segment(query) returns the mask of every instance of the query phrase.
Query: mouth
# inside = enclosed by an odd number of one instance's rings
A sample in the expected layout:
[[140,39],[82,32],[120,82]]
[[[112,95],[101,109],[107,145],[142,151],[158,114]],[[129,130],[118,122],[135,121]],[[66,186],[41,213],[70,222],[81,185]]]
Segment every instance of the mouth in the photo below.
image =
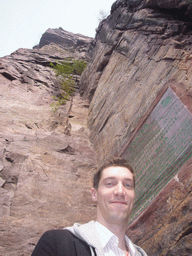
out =
[[119,205],[127,205],[127,203],[123,201],[113,201],[110,203],[114,204]]

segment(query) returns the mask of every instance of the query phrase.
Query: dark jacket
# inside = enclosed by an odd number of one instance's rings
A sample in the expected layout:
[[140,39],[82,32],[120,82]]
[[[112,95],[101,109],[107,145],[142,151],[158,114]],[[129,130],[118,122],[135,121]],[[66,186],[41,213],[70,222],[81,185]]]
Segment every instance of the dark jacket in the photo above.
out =
[[44,233],[37,244],[32,254],[32,256],[91,256],[91,253],[89,245],[85,242],[78,238],[69,231],[67,230],[51,230]]

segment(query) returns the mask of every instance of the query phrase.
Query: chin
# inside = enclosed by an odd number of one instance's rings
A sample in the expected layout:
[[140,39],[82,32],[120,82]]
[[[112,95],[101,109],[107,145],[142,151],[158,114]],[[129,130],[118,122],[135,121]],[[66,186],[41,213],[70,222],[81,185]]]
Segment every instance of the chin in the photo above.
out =
[[117,213],[115,213],[110,216],[110,217],[113,222],[120,223],[127,223],[130,215]]

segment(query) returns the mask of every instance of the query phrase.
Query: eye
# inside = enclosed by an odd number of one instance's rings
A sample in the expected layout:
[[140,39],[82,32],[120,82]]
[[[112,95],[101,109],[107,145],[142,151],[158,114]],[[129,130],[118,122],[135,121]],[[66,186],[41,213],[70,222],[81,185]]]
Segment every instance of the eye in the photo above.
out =
[[115,182],[110,180],[107,180],[105,183],[105,184],[107,187],[111,187],[114,186]]
[[127,184],[126,182],[124,186],[128,189],[132,189],[133,187],[133,183],[131,182],[127,182]]

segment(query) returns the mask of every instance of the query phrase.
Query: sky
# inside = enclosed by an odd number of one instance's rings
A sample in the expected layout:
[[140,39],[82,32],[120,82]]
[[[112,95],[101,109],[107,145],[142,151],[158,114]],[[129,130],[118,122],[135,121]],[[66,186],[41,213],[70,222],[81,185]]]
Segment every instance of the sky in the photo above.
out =
[[49,28],[58,28],[60,27],[67,31],[74,33],[79,33],[86,36],[95,37],[95,29],[98,27],[100,14],[99,14],[101,10],[109,14],[111,7],[115,0],[38,0],[0,0],[0,57],[11,54],[11,53],[20,48],[27,48],[31,49],[38,44],[43,33]]

